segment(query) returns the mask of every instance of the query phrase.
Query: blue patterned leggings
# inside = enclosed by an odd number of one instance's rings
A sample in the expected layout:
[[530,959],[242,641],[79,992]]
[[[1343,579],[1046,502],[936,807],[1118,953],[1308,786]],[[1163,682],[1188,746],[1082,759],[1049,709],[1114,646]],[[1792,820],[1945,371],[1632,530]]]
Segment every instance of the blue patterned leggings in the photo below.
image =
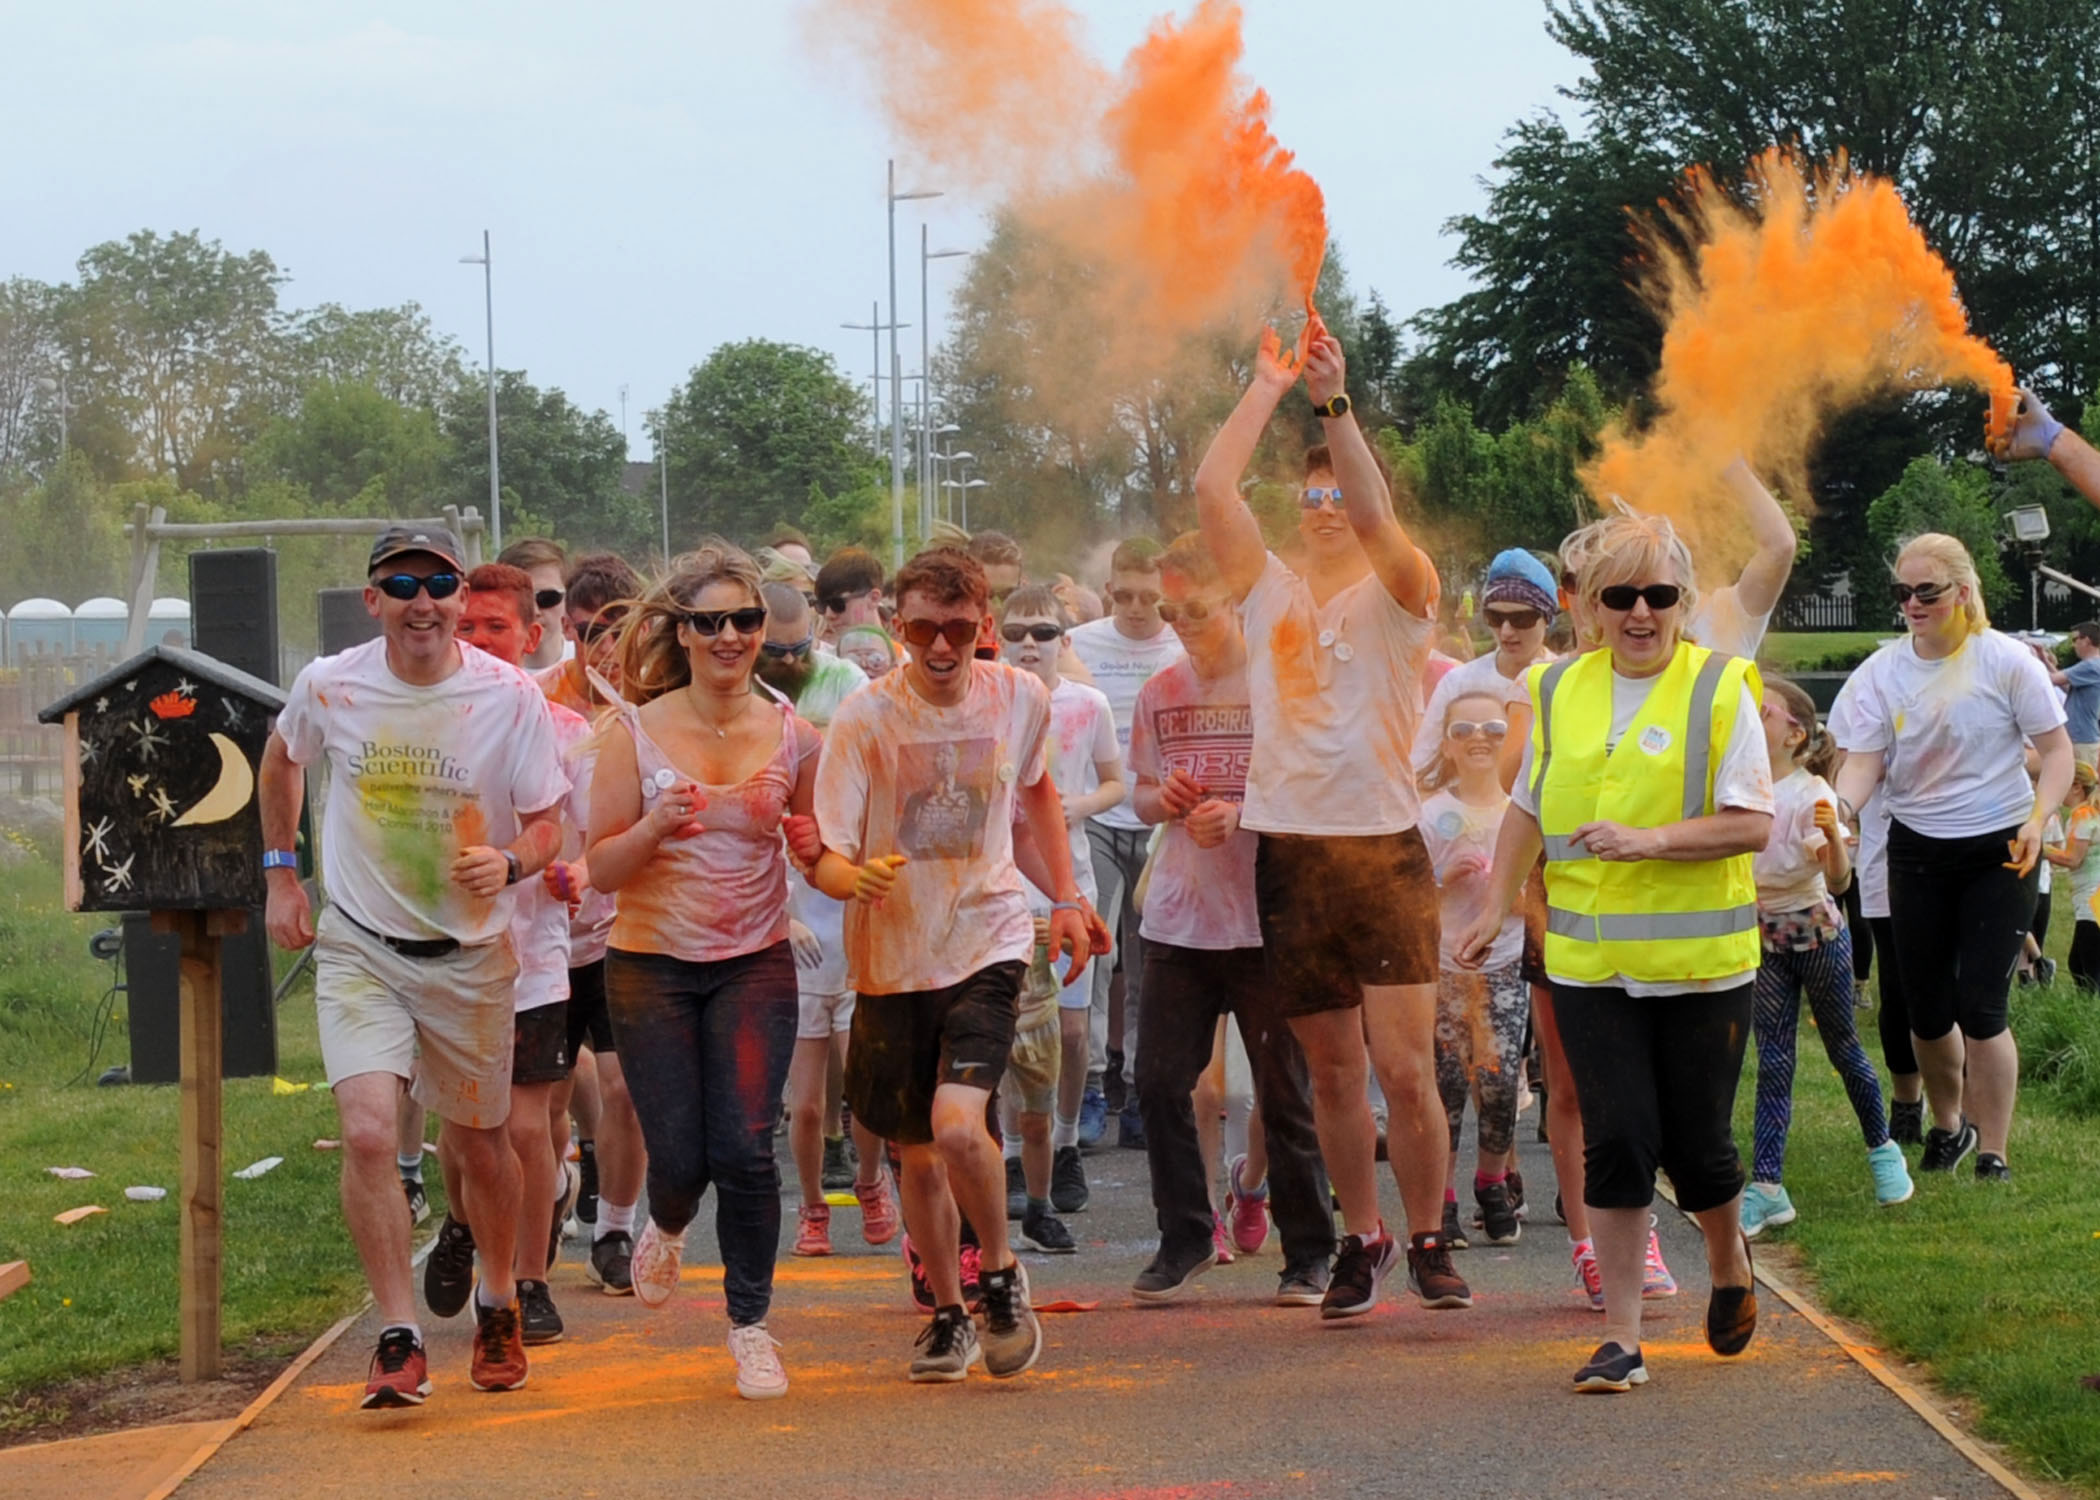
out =
[[1755,1035],[1758,1059],[1752,1180],[1780,1183],[1791,1117],[1801,995],[1805,992],[1828,1058],[1841,1076],[1869,1150],[1889,1140],[1880,1082],[1855,1029],[1851,941],[1849,933],[1840,927],[1837,937],[1802,951],[1764,951],[1753,993]]

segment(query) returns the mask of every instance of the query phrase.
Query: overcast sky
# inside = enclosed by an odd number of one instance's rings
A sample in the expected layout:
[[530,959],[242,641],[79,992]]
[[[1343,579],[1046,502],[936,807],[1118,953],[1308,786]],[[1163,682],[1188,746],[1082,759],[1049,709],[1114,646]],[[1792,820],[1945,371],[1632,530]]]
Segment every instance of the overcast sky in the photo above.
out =
[[[801,0],[511,0],[483,5],[456,0],[184,0],[176,5],[10,0],[0,8],[14,65],[0,99],[0,274],[69,281],[85,247],[138,230],[199,230],[237,252],[264,248],[290,276],[285,306],[420,304],[479,361],[484,347],[481,271],[457,261],[494,235],[497,362],[619,417],[622,385],[637,457],[644,446],[640,418],[718,343],[757,335],[827,348],[856,379],[868,376],[868,336],[841,331],[884,292],[883,163],[894,147],[862,81],[806,48]],[[1441,223],[1474,207],[1502,131],[1576,78],[1575,62],[1543,35],[1543,1],[1247,0],[1248,73],[1273,93],[1275,131],[1321,184],[1353,278],[1405,315],[1461,291]],[[1168,0],[1077,0],[1102,54],[1118,61]],[[949,198],[930,205],[934,248],[977,246],[989,204]],[[899,213],[900,286],[906,320],[917,323],[917,205]],[[934,263],[935,335],[942,285],[955,277],[956,262]]]

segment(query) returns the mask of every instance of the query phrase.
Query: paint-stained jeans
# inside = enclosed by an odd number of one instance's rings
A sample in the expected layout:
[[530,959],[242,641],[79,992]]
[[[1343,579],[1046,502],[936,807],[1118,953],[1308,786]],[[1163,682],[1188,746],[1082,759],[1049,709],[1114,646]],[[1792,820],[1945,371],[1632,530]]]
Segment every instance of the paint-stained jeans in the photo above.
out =
[[608,1005],[620,1057],[647,1147],[649,1213],[660,1228],[675,1234],[691,1223],[710,1184],[717,1194],[716,1228],[724,1266],[725,1301],[733,1326],[762,1322],[769,1307],[782,1215],[774,1136],[798,1020],[797,978],[788,942],[752,954],[708,964],[615,949],[608,953],[605,974]]

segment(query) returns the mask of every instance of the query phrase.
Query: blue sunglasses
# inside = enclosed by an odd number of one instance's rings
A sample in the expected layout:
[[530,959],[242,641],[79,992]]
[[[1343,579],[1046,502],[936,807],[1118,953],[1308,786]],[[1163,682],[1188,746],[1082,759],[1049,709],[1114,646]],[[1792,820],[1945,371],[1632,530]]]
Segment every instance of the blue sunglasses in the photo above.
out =
[[1343,491],[1338,487],[1327,488],[1307,487],[1300,493],[1300,503],[1302,508],[1308,510],[1317,510],[1326,502],[1330,501],[1339,509],[1343,502]]

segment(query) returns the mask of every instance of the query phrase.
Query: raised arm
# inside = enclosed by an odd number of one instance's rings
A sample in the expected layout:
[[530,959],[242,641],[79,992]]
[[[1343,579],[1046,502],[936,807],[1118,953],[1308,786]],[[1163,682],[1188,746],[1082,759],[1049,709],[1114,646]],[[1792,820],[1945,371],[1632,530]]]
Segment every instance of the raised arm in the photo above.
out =
[[2100,454],[2078,431],[2054,419],[2046,406],[2035,393],[2023,387],[2012,430],[1991,443],[1992,451],[2002,462],[2046,458],[2087,501],[2100,509]]
[[1740,575],[1736,587],[1737,601],[1745,613],[1753,618],[1769,615],[1776,606],[1788,580],[1798,551],[1798,536],[1785,510],[1740,455],[1723,471],[1722,481],[1738,502],[1755,549]]
[[1260,576],[1267,557],[1259,526],[1240,494],[1239,483],[1281,398],[1299,378],[1283,357],[1274,330],[1266,331],[1258,352],[1254,379],[1206,451],[1195,478],[1200,530],[1235,598],[1244,596]]
[[[1401,606],[1420,618],[1433,613],[1438,593],[1437,574],[1427,555],[1414,545],[1395,516],[1390,493],[1352,411],[1337,417],[1321,416],[1347,518],[1383,586]],[[1346,391],[1346,370],[1340,343],[1318,322],[1313,325],[1305,362],[1305,377],[1309,394],[1317,406]]]

